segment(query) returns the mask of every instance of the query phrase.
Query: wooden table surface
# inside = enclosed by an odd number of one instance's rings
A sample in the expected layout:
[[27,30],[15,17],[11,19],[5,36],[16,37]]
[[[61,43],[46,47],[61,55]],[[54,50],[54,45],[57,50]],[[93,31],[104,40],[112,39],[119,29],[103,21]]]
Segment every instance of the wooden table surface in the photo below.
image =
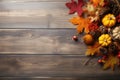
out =
[[75,34],[75,27],[67,21],[73,16],[69,15],[68,14],[68,10],[65,6],[65,3],[71,0],[0,0],[0,80],[120,80],[120,70],[116,69],[115,71],[109,70],[106,71],[102,70],[101,66],[97,63],[97,58],[92,59],[87,65],[85,65],[86,61],[90,58],[84,55],[86,47],[83,42],[82,38],[80,38],[79,42],[75,43],[77,42],[72,41],[71,37]]

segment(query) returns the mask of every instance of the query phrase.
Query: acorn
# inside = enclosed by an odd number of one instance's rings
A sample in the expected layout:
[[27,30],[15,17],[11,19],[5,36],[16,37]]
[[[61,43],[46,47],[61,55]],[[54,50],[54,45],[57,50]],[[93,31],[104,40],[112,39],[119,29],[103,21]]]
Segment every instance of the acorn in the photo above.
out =
[[101,34],[101,32],[97,30],[95,31],[91,31],[90,34],[92,35],[95,40],[97,40]]
[[107,55],[108,53],[108,52],[107,48],[103,47],[102,46],[99,50],[103,55]]
[[94,42],[93,36],[90,34],[86,34],[83,38],[85,44],[90,45],[92,45]]
[[78,37],[74,35],[72,38],[72,40],[77,41],[78,41]]
[[113,53],[115,56],[118,52],[118,49],[116,45],[112,43],[113,44],[110,44],[108,48],[109,52]]

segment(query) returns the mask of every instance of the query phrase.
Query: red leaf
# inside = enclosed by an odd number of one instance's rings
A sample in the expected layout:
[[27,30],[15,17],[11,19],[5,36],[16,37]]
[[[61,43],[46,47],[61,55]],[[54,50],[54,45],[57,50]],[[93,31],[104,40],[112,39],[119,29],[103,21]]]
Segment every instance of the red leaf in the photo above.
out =
[[77,2],[75,1],[70,2],[72,3],[66,3],[66,6],[70,9],[69,14],[72,14],[76,12],[77,4]]
[[80,17],[81,14],[82,16],[83,11],[82,7],[83,5],[83,0],[78,0],[78,2],[77,11],[76,11]]
[[66,6],[70,9],[69,14],[74,14],[76,11],[80,17],[83,12],[82,5],[83,7],[83,0],[78,0],[78,4],[76,1],[72,0],[71,1],[71,2],[66,3]]

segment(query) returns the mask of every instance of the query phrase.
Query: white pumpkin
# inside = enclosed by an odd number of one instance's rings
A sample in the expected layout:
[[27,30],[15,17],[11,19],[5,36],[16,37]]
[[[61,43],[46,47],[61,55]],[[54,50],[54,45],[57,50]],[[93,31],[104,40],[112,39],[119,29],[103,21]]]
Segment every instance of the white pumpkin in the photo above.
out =
[[113,29],[112,33],[113,31],[113,38],[115,39],[119,39],[120,41],[120,26],[118,26],[114,29]]

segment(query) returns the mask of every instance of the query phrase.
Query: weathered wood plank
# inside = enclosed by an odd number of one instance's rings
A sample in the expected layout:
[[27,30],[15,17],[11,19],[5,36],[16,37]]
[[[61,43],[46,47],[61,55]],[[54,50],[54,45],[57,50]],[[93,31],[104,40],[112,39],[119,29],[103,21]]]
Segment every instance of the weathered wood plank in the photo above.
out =
[[84,54],[85,52],[85,46],[82,40],[82,38],[78,41],[80,42],[75,42],[71,39],[72,35],[76,32],[75,31],[74,29],[0,29],[0,54],[12,54],[10,53],[15,54],[35,54],[33,53],[42,54]]
[[10,28],[48,28],[49,27],[48,23],[49,25],[48,16],[42,16],[40,17],[0,17],[0,27],[1,29]]
[[64,2],[69,1],[71,0],[0,0],[0,2]]
[[0,76],[3,77],[35,77],[68,77],[85,78],[103,78],[108,77],[110,78],[119,76],[120,70],[118,69],[114,71],[111,70],[105,71],[101,69],[100,65],[97,64],[97,59],[93,59],[86,65],[83,64],[87,61],[87,57],[85,57],[78,55],[71,56],[65,55],[0,55]]
[[3,29],[10,28],[8,29],[13,28],[11,29],[16,28],[16,29],[27,28],[75,28],[73,24],[72,26],[72,24],[67,21],[69,21],[69,17],[65,16],[67,17],[62,16],[64,17],[58,17],[56,16],[54,17],[50,15],[42,16],[32,16],[34,17],[30,16],[29,17],[23,16],[18,16],[20,15],[14,17],[2,16],[0,18],[0,28]]
[[48,16],[43,16],[39,17],[0,17],[0,27],[1,29],[8,28],[18,28],[16,29],[21,28],[48,28],[49,27],[48,24],[49,24],[48,20]]
[[68,15],[68,10],[65,5],[65,2],[41,2],[37,1],[33,2],[18,2],[14,3],[7,1],[9,2],[3,2],[5,1],[1,2],[0,3],[0,28],[49,28],[47,27],[52,28],[74,28],[73,25],[68,22],[68,21],[71,16]]
[[[8,77],[9,78],[5,77],[4,78],[0,78],[0,80],[77,80],[79,79],[75,79],[71,78],[73,79],[69,78],[39,78],[41,77],[37,78],[29,78],[31,77],[27,78],[21,78],[17,77],[19,78],[10,77],[12,78]],[[88,79],[83,79],[86,80]]]
[[[32,10],[36,9],[34,10],[43,9],[57,9],[55,10],[60,9],[58,10],[62,9],[65,10],[66,9],[65,6],[65,2],[39,2],[35,1],[37,2],[18,2],[14,3],[8,2],[0,2],[0,10],[10,10],[8,11],[13,10],[29,10],[34,9]],[[54,11],[53,10],[53,12],[54,12]]]
[[69,22],[69,21],[72,17],[67,15],[65,16],[55,16],[51,17],[52,21],[49,21],[49,28],[76,28],[77,26],[72,24],[72,23]]
[[73,78],[67,77],[69,78],[65,77],[57,77],[59,78],[51,77],[53,78],[48,77],[44,78],[40,77],[35,78],[37,77],[28,77],[24,78],[18,77],[3,77],[5,78],[1,77],[0,76],[0,80],[119,80],[120,78],[115,76],[114,77],[110,78],[112,77],[108,78],[110,77],[106,77],[92,78],[87,78],[89,77],[84,78],[80,77],[82,78]]

